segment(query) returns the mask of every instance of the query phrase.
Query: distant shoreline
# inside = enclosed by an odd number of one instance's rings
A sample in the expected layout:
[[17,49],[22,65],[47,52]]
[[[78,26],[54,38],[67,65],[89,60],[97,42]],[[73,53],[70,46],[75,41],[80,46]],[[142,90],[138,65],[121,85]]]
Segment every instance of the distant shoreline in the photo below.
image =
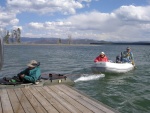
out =
[[99,45],[86,44],[34,44],[36,43],[29,44],[21,43],[19,44],[15,43],[13,44],[3,44],[6,46],[17,46],[21,45],[28,46],[41,46],[39,45],[44,46],[97,46]]
[[8,44],[5,43],[4,45],[8,46],[15,45],[13,46],[23,45],[28,46],[29,45],[33,46],[36,45],[34,46],[39,45],[44,45],[42,46],[46,45],[45,46],[51,45],[58,46],[92,46],[107,45],[150,45],[150,42],[130,42],[132,43],[128,42],[116,42],[118,43],[114,42],[109,42],[111,43],[107,42],[109,43],[106,42],[104,43],[97,43],[83,44],[44,44],[30,43],[16,43],[12,44],[14,43]]
[[92,45],[150,45],[150,42],[130,42],[132,43],[128,42],[109,42],[111,43],[107,42],[109,43],[89,43]]

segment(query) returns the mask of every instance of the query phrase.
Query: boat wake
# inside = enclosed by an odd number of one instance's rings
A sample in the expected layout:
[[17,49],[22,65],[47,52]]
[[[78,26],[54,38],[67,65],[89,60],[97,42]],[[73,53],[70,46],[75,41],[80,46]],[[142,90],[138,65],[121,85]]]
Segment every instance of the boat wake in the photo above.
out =
[[88,74],[83,74],[79,79],[78,77],[75,81],[74,79],[74,82],[84,81],[97,80],[100,78],[102,78],[106,76],[103,74],[94,74],[89,76]]

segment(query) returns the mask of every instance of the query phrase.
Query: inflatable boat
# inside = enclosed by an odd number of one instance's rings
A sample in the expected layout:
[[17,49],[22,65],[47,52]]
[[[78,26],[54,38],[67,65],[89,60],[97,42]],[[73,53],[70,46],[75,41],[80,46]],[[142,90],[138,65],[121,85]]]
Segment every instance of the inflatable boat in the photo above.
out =
[[92,67],[92,71],[97,73],[101,72],[104,73],[102,72],[116,73],[123,73],[133,70],[135,66],[130,63],[120,63],[106,62],[96,62]]

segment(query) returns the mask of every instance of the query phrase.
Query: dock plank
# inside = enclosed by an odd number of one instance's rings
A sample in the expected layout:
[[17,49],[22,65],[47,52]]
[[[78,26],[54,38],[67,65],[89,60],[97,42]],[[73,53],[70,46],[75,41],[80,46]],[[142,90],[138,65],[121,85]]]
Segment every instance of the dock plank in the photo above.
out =
[[37,100],[28,89],[29,88],[21,88],[22,91],[28,100],[30,102],[37,113],[47,113],[47,112],[44,108],[40,103],[38,100],[37,102]]
[[56,92],[56,93],[67,101],[78,109],[83,113],[95,113],[93,112],[86,107],[81,104],[74,99],[67,95],[65,93],[58,89],[56,85],[55,86],[51,86],[51,89]]
[[[101,110],[101,112],[110,113],[114,113],[118,112],[116,111],[100,102],[96,102],[91,99],[90,99],[87,97],[79,93],[71,88],[68,87],[64,85],[61,85],[57,86],[60,90],[65,92],[73,98],[77,100],[83,104],[83,105],[87,105],[89,109],[90,108],[92,111],[99,112],[94,110],[99,110],[97,109]],[[93,107],[90,107],[91,106]]]
[[65,85],[61,84],[57,85],[49,86],[42,86],[35,87],[37,86],[32,86],[21,88],[1,89],[0,90],[0,113],[119,113],[119,112],[89,97],[75,89]]
[[50,87],[44,86],[43,88],[50,94],[58,101],[64,105],[67,109],[73,113],[81,113],[81,111],[80,111],[76,108],[68,103],[67,101],[62,98],[56,93],[51,90]]
[[50,94],[45,90],[41,87],[36,87],[36,88],[43,96],[43,97],[49,101],[60,113],[72,113],[60,103]]
[[25,112],[18,99],[16,94],[15,93],[13,89],[9,89],[11,90],[7,90],[10,100],[10,101],[12,104],[13,111],[16,113],[25,113]]
[[59,113],[46,99],[38,92],[39,91],[34,88],[34,87],[30,87],[29,89],[36,98],[42,105],[49,113]]
[[[23,93],[20,88],[18,88],[14,89],[14,90],[23,108],[26,113],[36,113],[36,112],[26,97]],[[7,90],[9,90],[8,88]]]
[[3,90],[0,90],[1,101],[2,105],[2,109],[3,113],[13,113],[13,109],[10,102],[7,91],[6,89],[1,89]]
[[69,91],[68,89],[66,90],[64,86],[63,88],[59,86],[56,88],[59,88],[59,90],[63,91],[72,98],[76,100],[77,101],[91,110],[96,113],[105,113],[105,112],[98,108],[92,105],[88,102],[83,99],[82,99],[80,95],[76,95],[76,94]]

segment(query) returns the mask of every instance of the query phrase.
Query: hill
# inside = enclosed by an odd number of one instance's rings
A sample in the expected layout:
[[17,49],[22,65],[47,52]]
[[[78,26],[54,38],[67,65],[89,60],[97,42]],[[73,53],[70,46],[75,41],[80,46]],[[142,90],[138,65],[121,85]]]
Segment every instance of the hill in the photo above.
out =
[[101,41],[89,39],[74,39],[68,40],[70,39],[66,39],[52,38],[54,37],[50,38],[36,38],[22,37],[21,39],[21,43],[28,44],[84,44],[99,45],[109,45],[107,44],[111,45],[115,44],[113,45],[150,45],[150,41],[146,41],[130,42],[119,42],[107,41],[101,40]]
[[22,37],[21,40],[22,43],[27,43],[31,44],[29,43],[40,44],[59,44],[57,43],[66,44],[70,44],[68,43],[73,44],[88,44],[96,42],[95,40],[89,39],[74,39],[70,40],[66,39],[50,38],[34,38]]

